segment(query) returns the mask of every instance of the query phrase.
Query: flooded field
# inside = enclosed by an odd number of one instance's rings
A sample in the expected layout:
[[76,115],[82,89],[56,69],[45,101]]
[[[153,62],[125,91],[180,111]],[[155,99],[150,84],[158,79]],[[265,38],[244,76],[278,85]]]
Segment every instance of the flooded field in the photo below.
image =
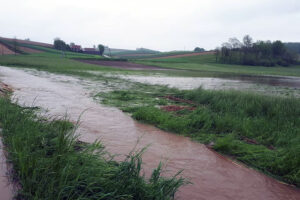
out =
[[23,70],[4,67],[0,67],[0,80],[14,88],[14,97],[18,99],[19,104],[29,106],[38,106],[52,116],[63,116],[67,113],[71,121],[75,122],[80,118],[80,127],[78,131],[81,141],[92,142],[99,138],[105,145],[111,154],[122,154],[115,158],[119,160],[132,150],[139,140],[137,148],[141,148],[147,145],[150,145],[143,157],[145,174],[149,175],[152,169],[158,165],[159,161],[165,162],[165,175],[174,174],[180,170],[184,169],[182,175],[193,183],[187,186],[181,188],[177,195],[176,199],[209,199],[213,200],[220,199],[251,199],[268,199],[272,200],[281,199],[290,199],[295,200],[299,198],[300,192],[298,189],[281,183],[267,176],[233,162],[209,149],[204,145],[192,141],[188,138],[163,131],[151,126],[139,123],[118,109],[104,106],[93,101],[91,97],[95,92],[105,90],[106,86],[105,82],[95,82],[93,87],[93,82],[84,80],[74,77],[53,74],[31,70]]
[[275,95],[284,96],[291,96],[300,97],[300,78],[294,77],[275,77],[267,76],[263,77],[253,76],[240,76],[228,78],[220,78],[198,77],[179,77],[157,76],[149,76],[127,75],[117,75],[116,77],[132,81],[137,82],[155,85],[156,84],[160,85],[164,85],[180,89],[187,90],[195,89],[201,87],[205,89],[220,90],[226,90],[230,89],[246,91],[264,93]]

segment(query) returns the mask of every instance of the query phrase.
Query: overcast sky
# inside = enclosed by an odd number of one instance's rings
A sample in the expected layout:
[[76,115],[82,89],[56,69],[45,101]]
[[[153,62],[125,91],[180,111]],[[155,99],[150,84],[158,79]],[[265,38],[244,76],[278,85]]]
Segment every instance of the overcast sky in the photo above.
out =
[[300,0],[180,0],[0,0],[0,36],[6,37],[29,38],[34,41],[53,43],[54,37],[59,37],[68,43],[73,42],[81,44],[84,48],[101,43],[114,48],[121,48],[134,49],[138,47],[142,47],[165,51],[174,50],[191,50],[197,46],[207,49],[212,49],[224,42],[230,37],[236,37],[240,39],[246,34],[250,34],[255,40],[270,40],[295,41],[300,42]]

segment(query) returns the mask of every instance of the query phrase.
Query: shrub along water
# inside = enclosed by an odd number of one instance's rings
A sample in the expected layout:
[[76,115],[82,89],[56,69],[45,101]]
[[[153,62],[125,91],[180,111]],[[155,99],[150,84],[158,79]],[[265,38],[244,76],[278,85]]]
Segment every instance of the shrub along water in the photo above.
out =
[[[145,87],[141,90],[129,91],[116,91],[109,93],[98,94],[102,97],[102,101],[120,107],[122,110],[133,113],[134,118],[157,126],[163,129],[186,135],[204,143],[214,143],[213,148],[220,152],[233,156],[237,159],[280,179],[300,186],[300,99],[273,97],[234,91],[213,91],[200,89],[189,91],[181,91],[173,89],[168,89],[154,90],[152,86]],[[194,107],[192,109],[180,110],[171,112],[167,112],[157,106],[160,105],[173,105],[177,105]],[[168,93],[173,95],[173,100],[158,97],[162,97]]]
[[24,108],[10,102],[8,99],[0,98],[0,116],[1,126],[3,130],[1,135],[8,151],[8,161],[12,163],[14,171],[13,175],[15,180],[18,180],[21,187],[17,197],[19,199],[130,199],[172,199],[178,188],[186,182],[181,178],[177,178],[178,174],[169,178],[161,178],[161,165],[153,171],[152,176],[147,180],[141,173],[141,169],[142,161],[141,157],[143,150],[135,153],[131,153],[124,161],[119,163],[112,160],[105,151],[103,146],[98,142],[91,144],[83,144],[78,142],[74,132],[74,126],[69,122],[65,118],[61,120],[53,120],[38,118],[34,113],[32,109]]

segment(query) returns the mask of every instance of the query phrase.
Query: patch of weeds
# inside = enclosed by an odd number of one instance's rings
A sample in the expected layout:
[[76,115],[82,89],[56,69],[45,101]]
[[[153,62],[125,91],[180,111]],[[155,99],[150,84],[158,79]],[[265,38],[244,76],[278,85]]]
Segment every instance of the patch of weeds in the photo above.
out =
[[15,199],[62,199],[66,200],[71,199],[141,199],[158,199],[173,199],[175,193],[181,185],[188,183],[177,174],[172,177],[167,178],[161,177],[162,167],[161,163],[153,172],[149,179],[143,176],[142,171],[142,161],[141,157],[144,150],[133,152],[128,155],[124,161],[120,162],[116,162],[109,156],[100,142],[89,144],[78,142],[73,125],[64,118],[61,120],[57,119],[51,120],[40,119],[34,114],[34,110],[30,109],[25,109],[12,103],[7,99],[0,98],[0,120],[3,130],[1,134],[3,141],[7,148],[8,154],[8,160],[13,164],[14,174],[12,174],[21,186]]

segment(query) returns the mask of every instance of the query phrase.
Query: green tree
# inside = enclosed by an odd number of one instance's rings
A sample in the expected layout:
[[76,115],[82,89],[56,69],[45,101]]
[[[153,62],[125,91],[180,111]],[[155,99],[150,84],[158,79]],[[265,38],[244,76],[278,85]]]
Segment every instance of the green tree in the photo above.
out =
[[196,47],[194,50],[194,52],[204,52],[206,50],[204,48]]
[[103,54],[105,49],[104,45],[100,44],[98,46],[98,50],[99,50],[101,57]]
[[284,45],[281,41],[278,40],[272,43],[272,51],[274,56],[282,56],[284,55],[286,51],[286,47]]
[[67,48],[67,46],[65,42],[59,38],[55,38],[54,41],[54,48],[60,50],[65,51]]

